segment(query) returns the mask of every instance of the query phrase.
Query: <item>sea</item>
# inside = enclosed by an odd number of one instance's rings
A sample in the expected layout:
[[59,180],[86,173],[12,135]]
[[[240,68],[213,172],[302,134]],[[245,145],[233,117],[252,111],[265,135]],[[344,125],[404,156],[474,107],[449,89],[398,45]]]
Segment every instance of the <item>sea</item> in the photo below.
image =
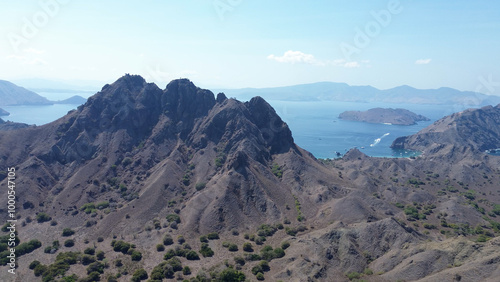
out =
[[[293,137],[296,144],[312,153],[316,158],[336,158],[343,155],[350,149],[355,148],[370,156],[377,157],[406,157],[417,156],[420,152],[394,150],[389,147],[396,138],[414,134],[441,118],[448,115],[469,108],[464,105],[433,105],[411,104],[365,103],[329,101],[288,101],[268,100],[277,113],[288,125],[292,132]],[[393,108],[403,108],[424,116],[428,117],[431,121],[420,122],[415,125],[407,126],[384,124],[374,124],[361,122],[345,121],[338,118],[339,114],[345,111],[364,111],[374,107]],[[12,114],[1,118],[5,120],[40,125],[47,124],[60,118],[72,110],[76,109],[80,105],[70,105],[57,104],[44,106],[5,106],[4,109]],[[38,93],[51,100],[61,100],[75,95],[75,93]],[[81,96],[88,97],[88,93],[83,92]]]

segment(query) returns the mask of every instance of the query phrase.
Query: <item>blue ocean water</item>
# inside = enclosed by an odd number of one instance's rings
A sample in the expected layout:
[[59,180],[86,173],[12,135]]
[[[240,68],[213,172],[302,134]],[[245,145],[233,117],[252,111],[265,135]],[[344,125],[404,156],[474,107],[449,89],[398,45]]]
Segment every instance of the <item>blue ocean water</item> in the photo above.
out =
[[[343,154],[351,148],[356,147],[369,156],[382,157],[406,157],[418,154],[418,152],[408,152],[392,150],[390,146],[397,137],[406,136],[416,133],[441,118],[452,113],[464,110],[465,106],[403,104],[341,102],[331,101],[309,102],[269,101],[276,111],[289,126],[292,132],[296,144],[309,151],[317,158],[336,158],[336,152]],[[374,107],[393,108],[403,108],[428,117],[431,121],[423,122],[410,126],[406,126],[379,124],[373,124],[360,122],[346,121],[338,119],[339,114],[347,110],[364,111]]]
[[[384,157],[390,157],[411,156],[415,152],[403,152],[391,150],[390,146],[397,137],[411,135],[431,124],[444,116],[466,109],[459,106],[435,105],[394,104],[343,102],[330,101],[310,102],[270,101],[269,102],[284,121],[289,125],[296,143],[303,148],[309,151],[317,158],[336,158],[336,152],[343,154],[351,148],[356,147],[369,156]],[[364,111],[374,107],[395,108],[403,108],[428,117],[431,121],[423,122],[410,126],[404,126],[345,121],[338,119],[338,115],[343,111],[352,110]],[[51,122],[65,115],[68,111],[76,109],[79,105],[65,105],[57,104],[45,106],[7,106],[3,108],[12,114],[2,119],[23,123],[41,125]]]

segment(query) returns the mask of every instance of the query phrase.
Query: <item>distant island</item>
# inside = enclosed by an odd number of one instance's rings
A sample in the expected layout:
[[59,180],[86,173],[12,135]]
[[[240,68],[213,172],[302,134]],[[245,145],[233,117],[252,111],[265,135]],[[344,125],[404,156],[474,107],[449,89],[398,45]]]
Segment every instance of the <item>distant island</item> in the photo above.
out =
[[87,100],[87,99],[78,95],[76,95],[67,99],[58,101],[53,101],[54,104],[68,104],[79,105],[84,104]]
[[0,109],[0,116],[6,116],[10,115],[10,113],[1,108]]
[[366,111],[346,111],[340,114],[339,118],[343,120],[356,121],[372,123],[379,123],[397,125],[413,125],[420,121],[430,121],[427,117],[420,115],[414,113],[408,110],[399,108],[395,109],[389,108],[374,108]]

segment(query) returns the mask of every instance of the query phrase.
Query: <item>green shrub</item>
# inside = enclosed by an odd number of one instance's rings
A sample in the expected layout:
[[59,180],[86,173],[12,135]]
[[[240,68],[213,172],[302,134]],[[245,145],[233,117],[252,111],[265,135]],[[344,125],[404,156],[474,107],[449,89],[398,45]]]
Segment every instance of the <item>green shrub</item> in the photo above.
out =
[[62,236],[64,237],[68,237],[74,234],[75,232],[75,231],[69,228],[64,228],[62,232]]
[[131,255],[132,262],[133,261],[140,261],[142,258],[142,254],[138,251],[136,251],[134,250]]
[[35,239],[33,239],[28,242],[22,243],[16,247],[16,254],[17,256],[21,256],[25,254],[30,253],[36,249],[40,248],[42,245],[42,244],[39,240]]
[[186,259],[191,260],[198,260],[200,259],[198,255],[195,251],[192,250],[190,251],[186,254]]
[[238,246],[235,244],[231,244],[228,246],[228,250],[231,252],[235,252],[238,251]]
[[163,243],[165,246],[172,245],[174,242],[172,237],[171,236],[167,234],[168,235],[165,235],[163,239]]
[[361,274],[356,272],[350,272],[346,274],[347,278],[350,280],[357,279],[361,278]]
[[38,223],[41,223],[46,222],[52,220],[52,218],[47,214],[43,212],[39,212],[41,213],[37,214],[36,219]]
[[285,250],[290,246],[290,243],[287,241],[285,241],[281,243],[281,247],[284,251]]
[[64,244],[65,247],[73,247],[74,245],[75,244],[73,239],[69,239],[65,241]]
[[232,281],[236,282],[245,281],[246,278],[243,272],[238,271],[231,267],[229,267],[225,269],[219,274],[219,281]]
[[102,201],[104,202],[100,202],[96,204],[96,208],[100,210],[105,209],[109,207],[109,202],[107,201]]
[[202,243],[200,251],[200,255],[201,253],[203,257],[212,257],[214,254],[213,250],[211,249],[207,243]]
[[85,254],[83,256],[82,254],[81,260],[83,265],[88,265],[96,261],[95,257],[91,255]]
[[219,236],[217,232],[215,232],[207,234],[207,238],[210,240],[215,240],[219,239]]
[[157,244],[156,246],[156,250],[159,252],[163,252],[165,250],[165,246],[162,244]]
[[102,261],[105,257],[105,253],[102,251],[98,251],[96,254],[96,258],[100,261]]
[[32,261],[29,266],[29,269],[33,270],[36,266],[40,265],[40,262],[37,260],[33,261]]
[[253,248],[252,244],[247,242],[246,241],[243,245],[243,250],[246,252],[252,252],[254,251]]
[[273,163],[272,170],[272,172],[276,177],[281,178],[282,178],[283,172],[279,165],[275,163]]
[[166,218],[168,222],[172,222],[181,223],[181,221],[179,215],[175,214],[170,214],[166,216]]
[[93,255],[95,254],[95,248],[91,247],[89,247],[84,250],[84,254]]
[[190,275],[191,273],[191,268],[190,270],[189,266],[185,266],[182,270],[182,273],[185,275]]
[[265,278],[263,274],[264,273],[259,272],[258,274],[257,272],[256,279],[260,281],[265,280]]
[[101,262],[92,262],[87,268],[87,274],[92,274],[90,273],[96,272],[102,274],[104,273],[105,264],[104,264]]
[[200,182],[202,183],[197,183],[195,186],[196,190],[199,191],[203,190],[206,186],[206,183],[204,182]]
[[241,265],[241,266],[245,265],[245,261],[244,258],[238,256],[234,257],[234,259],[235,263]]
[[200,242],[208,243],[208,239],[206,235],[202,235],[201,237],[200,235]]
[[131,244],[125,242],[120,240],[121,241],[113,241],[112,244],[113,250],[116,252],[122,252],[123,254],[127,254],[128,250],[131,248]]
[[87,203],[83,205],[80,208],[80,210],[84,211],[87,214],[89,214],[97,210],[96,209],[96,208],[94,203]]
[[137,282],[148,279],[148,275],[146,271],[145,270],[141,268],[141,269],[136,270],[133,275],[131,281],[133,282]]

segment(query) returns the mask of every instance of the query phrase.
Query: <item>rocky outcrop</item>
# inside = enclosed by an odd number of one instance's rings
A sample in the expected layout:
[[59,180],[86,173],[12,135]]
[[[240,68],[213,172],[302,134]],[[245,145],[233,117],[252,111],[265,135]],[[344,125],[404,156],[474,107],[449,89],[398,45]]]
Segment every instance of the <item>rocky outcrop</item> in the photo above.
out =
[[478,109],[472,109],[450,115],[437,121],[432,125],[411,136],[397,138],[392,145],[393,148],[402,149],[413,149],[431,153],[444,152],[451,150],[450,147],[455,147],[454,151],[458,152],[469,151],[476,153],[482,152],[500,147],[500,105],[495,107],[489,106]]

